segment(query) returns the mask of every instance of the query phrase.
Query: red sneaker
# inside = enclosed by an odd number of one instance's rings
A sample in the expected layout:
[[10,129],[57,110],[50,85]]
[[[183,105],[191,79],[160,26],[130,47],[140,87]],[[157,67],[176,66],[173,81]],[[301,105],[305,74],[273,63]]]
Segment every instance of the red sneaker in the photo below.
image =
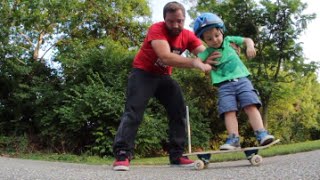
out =
[[125,159],[116,159],[114,163],[113,164],[113,170],[118,171],[128,171],[129,169],[130,162],[128,158],[123,158]]
[[194,161],[189,159],[188,157],[184,156],[183,156],[179,158],[175,161],[171,163],[171,165],[176,166],[180,166],[185,167],[194,166]]

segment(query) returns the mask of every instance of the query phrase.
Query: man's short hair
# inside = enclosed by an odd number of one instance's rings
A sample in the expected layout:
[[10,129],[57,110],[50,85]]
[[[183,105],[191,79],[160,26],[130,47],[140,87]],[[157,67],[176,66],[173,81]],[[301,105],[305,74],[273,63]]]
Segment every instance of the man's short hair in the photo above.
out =
[[185,18],[185,9],[183,5],[175,1],[173,1],[168,3],[164,6],[163,11],[163,18],[165,19],[167,13],[173,13],[179,10],[181,10]]

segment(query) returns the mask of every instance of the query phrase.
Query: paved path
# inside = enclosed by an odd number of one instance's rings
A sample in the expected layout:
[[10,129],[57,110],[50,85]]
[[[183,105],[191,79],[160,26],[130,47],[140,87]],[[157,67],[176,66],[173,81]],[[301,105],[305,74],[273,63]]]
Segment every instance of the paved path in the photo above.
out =
[[52,162],[28,160],[0,157],[0,180],[72,180],[92,180],[127,179],[138,180],[142,179],[149,180],[171,180],[190,179],[195,180],[208,179],[212,180],[227,179],[235,179],[247,180],[251,179],[294,180],[320,180],[320,150],[315,150],[315,151],[286,155],[264,158],[264,163],[260,166],[251,166],[247,160],[234,161],[230,162],[211,163],[208,169],[198,171],[188,168],[173,168],[167,165],[161,166],[132,166],[129,172],[118,172],[112,171],[110,165],[89,165],[69,163]]

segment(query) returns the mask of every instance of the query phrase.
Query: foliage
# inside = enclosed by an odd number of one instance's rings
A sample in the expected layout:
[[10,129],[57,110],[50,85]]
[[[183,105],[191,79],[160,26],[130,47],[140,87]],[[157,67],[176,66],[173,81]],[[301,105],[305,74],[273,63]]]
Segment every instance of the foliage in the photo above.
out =
[[33,62],[28,65],[22,65],[16,61],[5,60],[2,64],[2,72],[0,78],[1,89],[1,105],[2,107],[0,112],[1,122],[1,133],[7,135],[20,135],[27,133],[33,142],[33,136],[38,130],[37,126],[39,121],[38,117],[43,111],[50,110],[54,103],[54,97],[56,97],[60,88],[60,79],[54,74],[55,70],[50,70],[41,63],[37,62]]
[[[40,149],[45,148],[51,148],[59,152],[71,151],[80,152],[87,148],[88,143],[98,142],[98,148],[93,145],[94,152],[102,154],[107,150],[110,155],[110,149],[118,120],[108,123],[110,119],[119,119],[124,97],[124,86],[129,65],[133,57],[125,54],[126,50],[115,51],[116,47],[108,48],[114,41],[104,44],[105,37],[119,41],[118,46],[132,47],[136,46],[143,36],[140,32],[144,30],[149,22],[150,11],[145,0],[108,2],[102,1],[39,1],[2,1],[0,11],[2,17],[0,21],[1,25],[0,32],[3,37],[0,44],[1,70],[0,78],[1,90],[0,114],[1,118],[1,134],[14,135],[28,134],[30,142],[38,145]],[[51,59],[62,67],[58,69],[52,69],[43,61],[44,56],[40,56],[40,49],[45,53],[56,47]],[[117,58],[104,55],[113,55],[118,54]],[[84,50],[87,54],[78,53]],[[80,60],[79,65],[73,62]],[[109,58],[105,63],[103,58]]]
[[[61,62],[68,62],[72,60],[78,62],[72,67],[61,65],[65,69],[64,74],[64,89],[61,93],[61,98],[59,102],[52,112],[43,118],[43,135],[47,139],[52,139],[48,147],[61,147],[60,151],[74,151],[78,153],[85,152],[89,144],[93,146],[94,152],[101,154],[110,153],[112,145],[112,141],[118,124],[118,120],[121,114],[124,102],[124,93],[126,77],[128,73],[129,64],[132,60],[131,52],[124,53],[123,48],[112,41],[108,40],[96,41],[100,46],[95,45],[91,48],[75,43],[69,47],[79,54],[80,59],[73,59],[69,57],[70,54],[57,56]],[[57,130],[61,134],[56,134]]]
[[10,154],[14,153],[15,154],[26,154],[31,153],[33,152],[29,150],[33,148],[28,147],[28,140],[27,138],[23,136],[13,137],[4,136],[0,136],[0,152],[1,156],[3,154],[11,153]]
[[[222,16],[227,28],[226,35],[238,35],[251,38],[255,41],[257,50],[257,57],[248,62],[243,55],[242,58],[252,74],[251,78],[255,86],[259,91],[261,99],[263,105],[262,114],[265,126],[272,131],[274,127],[269,128],[268,123],[279,118],[270,110],[274,104],[280,105],[281,101],[286,101],[286,97],[282,93],[290,91],[285,86],[295,84],[296,79],[299,81],[315,73],[317,66],[314,62],[310,63],[304,62],[303,53],[301,45],[296,43],[300,34],[304,31],[307,26],[308,22],[315,18],[315,14],[302,14],[307,5],[298,0],[290,1],[281,0],[275,2],[268,0],[260,1],[259,6],[255,1],[249,0],[242,1],[238,0],[227,0],[220,3],[216,1],[205,1],[199,0],[197,5],[189,11],[192,17],[196,17],[197,13],[207,11],[216,13]],[[243,123],[240,127],[240,132],[247,132],[247,123]],[[246,122],[246,116],[239,116],[239,122]],[[289,116],[296,121],[300,121],[294,116]],[[268,118],[271,117],[276,119]]]
[[[192,142],[192,146],[198,148],[210,148],[210,137],[215,136],[222,131],[220,130],[216,131],[211,131],[210,127],[215,130],[219,121],[219,119],[216,110],[216,93],[209,80],[205,75],[197,70],[179,69],[175,69],[173,76],[179,83],[185,95],[186,103],[189,109],[189,114]],[[191,82],[193,82],[191,86]]]
[[[56,0],[46,1],[39,0],[25,1],[10,0],[0,2],[0,86],[0,148],[10,151],[25,152],[45,151],[63,153],[87,154],[111,157],[113,140],[124,108],[127,77],[137,48],[142,41],[150,23],[150,10],[146,0],[90,1],[60,1]],[[274,4],[267,0],[262,1],[258,4],[251,0],[228,0],[221,2],[199,0],[196,6],[189,11],[193,18],[197,13],[210,10],[222,15],[228,29],[227,34],[251,37],[256,43],[258,53],[255,59],[248,61],[241,55],[252,73],[252,79],[261,96],[264,107],[262,113],[269,130],[286,143],[320,138],[320,119],[318,111],[320,99],[318,94],[319,88],[315,73],[318,64],[314,62],[306,63],[299,43],[297,39],[307,26],[308,22],[315,18],[314,14],[303,14],[306,5],[297,0],[290,1],[280,0]],[[196,70],[176,68],[173,75],[182,88],[189,110],[193,149],[208,149],[217,148],[225,138],[225,127],[217,112],[216,88],[210,85],[210,79],[204,74]],[[136,157],[157,156],[166,154],[168,135],[168,123],[165,110],[155,99],[151,99],[145,112],[143,121],[139,129],[136,140]],[[240,132],[246,139],[245,146],[255,142],[245,114],[239,113]],[[44,58],[46,53],[51,54],[50,59]]]
[[143,156],[159,156],[165,154],[165,150],[167,149],[168,129],[168,122],[165,109],[154,99],[151,99],[145,112],[143,120],[138,131],[137,136],[135,143],[136,157]]
[[281,88],[282,90],[281,94],[283,97],[276,102],[271,103],[273,104],[270,109],[273,112],[270,117],[270,125],[281,139],[282,139],[286,142],[303,141],[306,139],[316,139],[316,133],[319,133],[319,126],[320,128],[318,111],[319,101],[319,96],[316,92],[319,88],[319,84],[316,80],[316,76],[308,76],[302,80],[302,79],[286,85]]
[[104,1],[100,0],[92,1],[83,1],[75,0],[63,1],[57,0],[45,1],[41,0],[29,1],[25,0],[21,1],[13,0],[1,2],[1,16],[0,25],[2,25],[2,29],[1,37],[5,37],[6,44],[11,50],[8,54],[22,61],[31,59],[44,61],[44,55],[52,51],[56,52],[55,46],[64,43],[71,43],[66,39],[73,38],[80,38],[84,43],[86,38],[101,38],[107,36],[113,40],[121,42],[123,46],[128,47],[137,46],[142,39],[143,35],[139,32],[143,32],[149,22],[150,11],[146,0],[136,0],[126,1],[122,0],[114,1]]

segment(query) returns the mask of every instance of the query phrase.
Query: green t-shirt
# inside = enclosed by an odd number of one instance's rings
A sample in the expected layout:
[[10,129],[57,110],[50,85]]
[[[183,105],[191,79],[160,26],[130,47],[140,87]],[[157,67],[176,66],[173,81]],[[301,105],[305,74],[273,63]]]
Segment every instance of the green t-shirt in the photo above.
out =
[[198,56],[203,62],[207,59],[209,55],[216,51],[220,52],[222,56],[220,58],[216,59],[219,63],[216,67],[218,69],[210,71],[211,81],[212,79],[212,84],[217,84],[224,81],[229,80],[236,78],[246,77],[246,76],[250,75],[249,71],[248,70],[241,60],[237,53],[230,45],[230,43],[234,43],[238,45],[238,46],[242,46],[244,39],[243,37],[235,36],[226,36],[224,39],[222,46],[220,48],[216,48],[208,47],[205,51],[198,54]]

